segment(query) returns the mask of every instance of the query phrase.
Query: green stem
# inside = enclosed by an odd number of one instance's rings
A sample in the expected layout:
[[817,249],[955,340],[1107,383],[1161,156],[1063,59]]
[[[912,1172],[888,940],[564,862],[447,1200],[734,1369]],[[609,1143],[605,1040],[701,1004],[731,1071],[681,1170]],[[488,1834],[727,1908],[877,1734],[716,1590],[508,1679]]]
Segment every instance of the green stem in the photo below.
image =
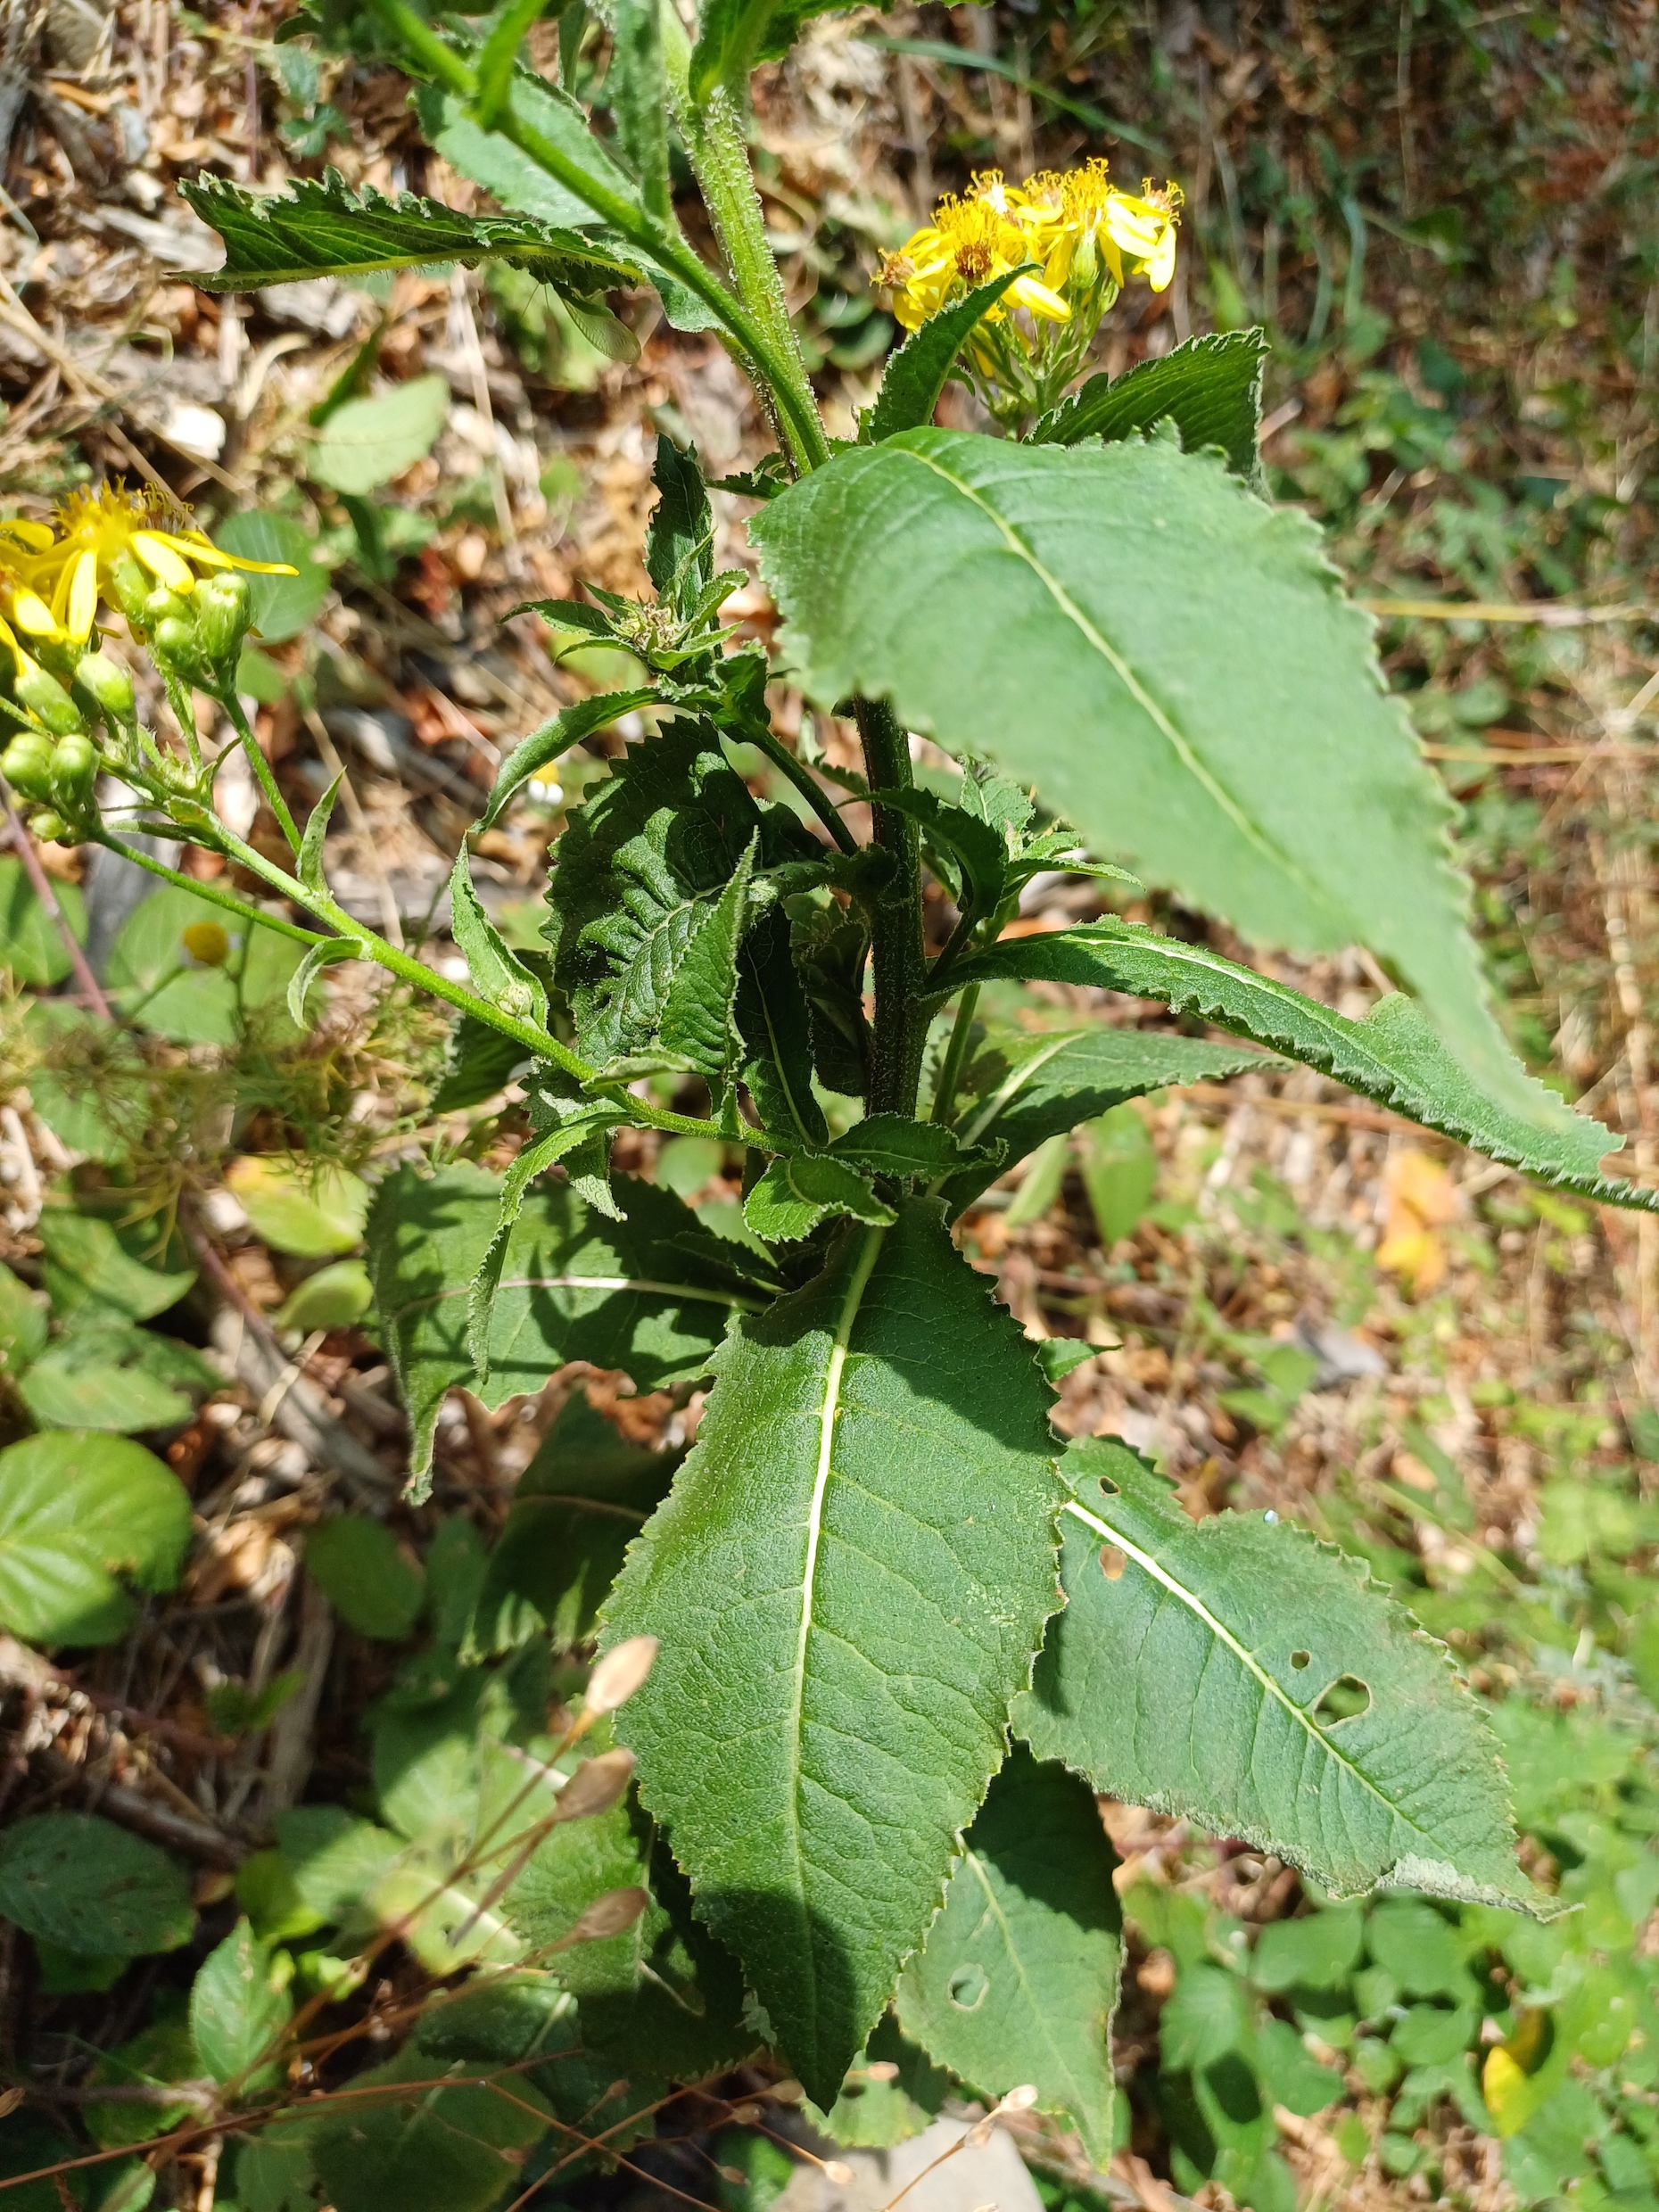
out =
[[[876,804],[872,808],[876,844],[892,858],[893,872],[873,900],[871,947],[875,1000],[869,1110],[913,1114],[926,1032],[919,1003],[926,981],[920,867],[917,826],[905,816]],[[887,702],[857,699],[854,709],[863,747],[866,777],[872,789],[903,790],[913,783],[907,738]]]
[[956,1093],[966,1060],[980,986],[971,983],[962,992],[935,1091],[929,1118],[932,1122],[942,1125],[949,1122]]
[[[492,127],[550,176],[571,190],[616,231],[707,304],[747,357],[763,395],[773,400],[788,422],[790,444],[801,466],[815,466],[830,457],[826,438],[796,354],[793,375],[788,350],[780,352],[773,337],[744,301],[735,298],[673,230],[590,174],[580,162],[516,114],[508,100]],[[468,103],[476,102],[480,90],[474,72],[406,0],[369,0],[375,12],[427,73]]]
[[274,772],[245,717],[233,686],[227,686],[224,693],[214,696],[237,734],[254,775],[291,850],[299,852],[301,840],[298,828],[276,782]]
[[248,922],[268,929],[308,946],[326,941],[319,934],[303,929],[285,919],[264,912],[211,882],[192,879],[130,846],[100,827],[89,832],[89,839],[172,886],[234,913]]
[[808,770],[771,730],[757,724],[747,724],[742,730],[730,732],[734,742],[747,744],[763,752],[805,798],[842,853],[851,854],[858,850],[857,843],[843,819]]

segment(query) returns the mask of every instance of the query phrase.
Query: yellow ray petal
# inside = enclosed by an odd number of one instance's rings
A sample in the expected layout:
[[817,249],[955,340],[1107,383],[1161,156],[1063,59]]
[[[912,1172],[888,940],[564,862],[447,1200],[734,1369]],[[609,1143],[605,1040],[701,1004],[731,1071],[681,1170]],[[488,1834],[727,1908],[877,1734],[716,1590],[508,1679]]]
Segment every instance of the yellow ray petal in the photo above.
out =
[[88,550],[78,554],[72,566],[68,594],[65,626],[70,636],[77,641],[85,640],[90,634],[99,598],[96,555]]
[[37,552],[43,552],[51,549],[54,542],[54,533],[50,526],[34,520],[21,517],[7,517],[0,521],[0,533],[15,538],[22,544]]
[[46,603],[33,590],[24,587],[14,591],[12,600],[13,619],[18,628],[27,634],[52,639],[60,635],[59,626]]
[[172,541],[159,533],[142,530],[132,534],[131,542],[135,553],[161,584],[182,595],[194,591],[195,579],[193,572]]

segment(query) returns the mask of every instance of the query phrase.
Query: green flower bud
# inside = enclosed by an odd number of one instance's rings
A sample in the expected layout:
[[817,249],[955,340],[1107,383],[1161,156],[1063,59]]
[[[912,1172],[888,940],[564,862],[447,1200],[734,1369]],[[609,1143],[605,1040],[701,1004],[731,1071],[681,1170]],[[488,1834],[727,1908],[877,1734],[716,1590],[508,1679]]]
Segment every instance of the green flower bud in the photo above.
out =
[[50,740],[37,732],[26,730],[15,735],[0,755],[0,771],[12,788],[25,799],[47,800],[52,795],[53,749]]
[[144,628],[152,630],[164,621],[170,619],[189,621],[193,611],[190,600],[165,587],[151,588],[144,600],[139,619]]
[[56,812],[45,809],[30,816],[29,826],[33,835],[41,841],[71,844],[77,841],[74,834]]
[[90,738],[83,733],[73,733],[60,739],[53,753],[53,795],[71,813],[78,814],[85,813],[92,796],[99,763],[97,752]]
[[218,666],[235,662],[251,622],[249,586],[244,577],[229,572],[215,572],[199,584],[195,594],[197,634],[203,655]]
[[84,716],[70,694],[57,680],[36,664],[28,664],[18,672],[13,685],[14,697],[49,730],[57,737],[85,729]]
[[76,668],[76,679],[107,718],[124,723],[130,723],[136,716],[136,700],[132,679],[127,670],[99,651],[84,656]]
[[136,625],[145,621],[145,607],[153,589],[152,579],[130,549],[124,547],[110,560],[106,580],[110,596],[128,618]]
[[210,666],[202,652],[194,623],[187,616],[168,615],[157,622],[149,640],[157,665],[165,673],[192,682],[203,681],[210,676]]

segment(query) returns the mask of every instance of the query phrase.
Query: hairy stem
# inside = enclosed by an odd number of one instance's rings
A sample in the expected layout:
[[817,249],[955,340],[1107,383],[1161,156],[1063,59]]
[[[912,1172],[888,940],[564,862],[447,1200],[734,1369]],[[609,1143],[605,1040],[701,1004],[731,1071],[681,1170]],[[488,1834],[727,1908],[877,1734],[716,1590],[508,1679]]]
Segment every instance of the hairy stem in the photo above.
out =
[[841,853],[851,854],[858,850],[857,843],[842,817],[806,767],[769,729],[763,731],[756,725],[731,734],[735,742],[750,745],[765,754],[805,798]]
[[[763,396],[788,424],[790,445],[803,466],[816,466],[830,456],[825,434],[796,351],[783,349],[745,301],[733,296],[676,231],[585,170],[580,162],[522,120],[511,107],[510,91],[491,127],[581,199],[630,243],[708,305],[744,354]],[[406,0],[369,0],[375,12],[422,70],[469,103],[476,103],[480,90],[475,73]]]
[[[920,1002],[927,975],[922,926],[921,876],[917,827],[911,820],[878,804],[872,807],[876,844],[892,859],[892,873],[874,899],[871,944],[875,1000],[869,1110],[914,1113],[926,1029]],[[854,703],[869,783],[873,789],[904,790],[913,783],[907,738],[887,702],[859,699]]]

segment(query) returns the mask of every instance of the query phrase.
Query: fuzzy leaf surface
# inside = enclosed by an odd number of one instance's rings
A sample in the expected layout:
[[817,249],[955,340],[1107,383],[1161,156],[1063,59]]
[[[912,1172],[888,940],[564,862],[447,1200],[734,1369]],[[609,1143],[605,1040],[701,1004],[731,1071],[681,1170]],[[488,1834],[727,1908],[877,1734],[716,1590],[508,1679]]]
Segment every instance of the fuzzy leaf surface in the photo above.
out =
[[279,194],[257,194],[206,174],[180,186],[191,208],[226,242],[227,260],[220,270],[192,277],[204,289],[226,293],[326,276],[344,277],[450,261],[472,268],[489,260],[508,260],[556,288],[585,294],[640,281],[640,267],[591,235],[528,217],[471,217],[410,194],[391,198],[371,188],[353,194],[335,171],[322,180],[295,179]]
[[1399,1113],[1551,1184],[1603,1202],[1653,1208],[1659,1199],[1628,1182],[1602,1176],[1599,1161],[1624,1141],[1518,1070],[1527,1111],[1492,1100],[1447,1049],[1416,1003],[1401,995],[1388,996],[1358,1023],[1201,945],[1188,945],[1132,923],[1108,920],[997,945],[960,972],[962,978],[1040,979],[1103,987],[1163,1001],[1177,1012],[1201,1015],[1311,1067]]
[[1111,2158],[1114,2082],[1109,2034],[1122,1969],[1121,1918],[1111,1879],[1116,1860],[1089,1787],[1059,1765],[1039,1762],[1017,1744],[968,1834],[938,1919],[901,1977],[896,2004],[905,2032],[962,2079],[991,2099],[1030,2082],[1044,2110],[1070,2117],[1098,2167]]
[[756,1235],[769,1242],[793,1242],[804,1239],[830,1216],[846,1216],[870,1225],[888,1226],[896,1217],[877,1196],[867,1177],[841,1160],[821,1153],[773,1159],[751,1191],[744,1207],[744,1224]]
[[[1039,1757],[1060,1760],[1106,1793],[1245,1840],[1300,1867],[1339,1895],[1387,1885],[1525,1911],[1549,1906],[1520,1872],[1505,1777],[1491,1729],[1440,1646],[1354,1562],[1301,1531],[1252,1513],[1189,1521],[1167,1482],[1125,1445],[1102,1440],[1072,1447],[1065,1465],[1076,1493],[1061,1516],[1066,1609],[1050,1634],[1031,1692],[1016,1704],[1015,1726]],[[1332,1687],[1346,1680],[1365,1686],[1369,1703],[1343,1719],[1320,1710]]]
[[953,1211],[967,1204],[1006,1167],[1024,1158],[1049,1138],[1095,1118],[1129,1099],[1160,1089],[1226,1076],[1266,1064],[1259,1052],[1157,1032],[1119,1029],[1099,1024],[1085,1029],[1035,1036],[1024,1031],[999,1030],[989,1035],[969,1071],[970,1099],[960,1110],[955,1135],[965,1144],[1007,1147],[1002,1157],[965,1167],[940,1186]]
[[954,751],[987,755],[1067,816],[1094,851],[1230,920],[1250,940],[1315,953],[1364,944],[1395,964],[1448,1044],[1488,1090],[1524,1117],[1535,1111],[1530,1088],[1495,1022],[1448,839],[1450,802],[1420,755],[1400,704],[1384,694],[1367,616],[1346,601],[1308,517],[1267,508],[1210,455],[1184,453],[1166,438],[1061,449],[925,428],[838,455],[754,516],[749,529],[786,621],[781,644],[811,697],[827,706],[852,694],[889,698],[903,723]]
[[887,364],[874,406],[860,426],[860,443],[875,444],[903,431],[929,425],[945,382],[951,376],[959,352],[982,318],[993,308],[1022,269],[1011,268],[932,316],[907,337]]
[[607,1609],[606,1643],[646,1631],[662,1638],[652,1675],[618,1716],[617,1733],[637,1754],[641,1798],[668,1830],[705,1921],[740,1958],[796,2072],[826,2110],[937,1905],[958,1839],[1003,1756],[1005,1704],[1029,1679],[1030,1655],[1055,1600],[1051,1541],[1059,1487],[1045,1418],[1050,1395],[1018,1330],[951,1247],[937,1202],[910,1201],[893,1227],[849,1227],[813,1283],[737,1328],[715,1358],[715,1381],[693,1455],[634,1548]]
[[1234,473],[1253,483],[1259,476],[1258,442],[1263,361],[1267,349],[1262,331],[1253,329],[1207,334],[1191,339],[1161,358],[1141,362],[1117,378],[1096,375],[1031,427],[1030,443],[1071,445],[1092,436],[1111,442],[1145,431],[1160,419],[1174,421],[1187,452],[1219,446]]
[[502,1180],[472,1167],[455,1167],[430,1178],[406,1166],[379,1184],[367,1228],[367,1258],[386,1343],[412,1429],[411,1469],[417,1479],[430,1468],[432,1432],[445,1391],[463,1382],[492,1407],[516,1393],[539,1390],[556,1367],[578,1358],[628,1372],[642,1391],[705,1374],[733,1308],[745,1301],[673,1244],[697,1218],[671,1192],[629,1178],[617,1178],[624,1219],[606,1221],[566,1187],[541,1187],[526,1197],[507,1242],[491,1320],[489,1381],[478,1378],[468,1351],[468,1298],[497,1226]]

